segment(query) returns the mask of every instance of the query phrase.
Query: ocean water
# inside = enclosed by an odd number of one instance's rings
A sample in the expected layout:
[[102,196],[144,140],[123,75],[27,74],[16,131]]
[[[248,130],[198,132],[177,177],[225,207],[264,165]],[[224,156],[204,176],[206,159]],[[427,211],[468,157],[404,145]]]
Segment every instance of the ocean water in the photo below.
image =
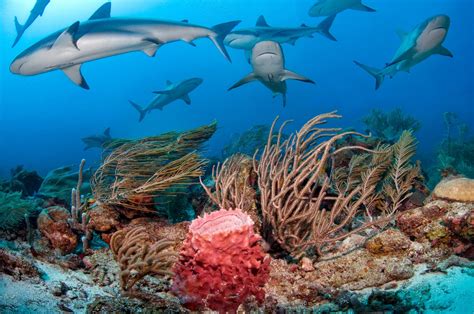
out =
[[[45,11],[25,33],[17,45],[11,48],[16,33],[13,21],[16,15],[23,24],[36,0],[5,0],[0,2],[1,40],[0,47],[0,176],[9,176],[9,169],[19,164],[44,174],[51,169],[64,165],[75,164],[83,157],[91,164],[99,162],[100,150],[83,151],[82,137],[100,133],[109,126],[113,137],[134,138],[175,130],[182,130],[217,121],[218,131],[208,145],[208,155],[218,155],[232,134],[244,131],[257,124],[269,124],[278,114],[284,119],[295,119],[295,128],[317,114],[337,109],[344,117],[339,126],[365,130],[361,120],[373,107],[388,111],[398,107],[420,121],[422,126],[417,135],[419,142],[418,156],[429,163],[438,144],[445,135],[443,113],[451,110],[474,129],[473,38],[474,2],[467,0],[404,0],[395,2],[390,0],[365,0],[365,4],[376,9],[376,13],[347,10],[337,16],[330,32],[339,40],[334,42],[316,34],[311,38],[301,38],[295,45],[283,44],[287,68],[314,80],[316,85],[290,81],[288,85],[288,104],[283,108],[280,96],[273,99],[271,92],[258,82],[227,92],[229,87],[251,71],[242,51],[228,48],[233,63],[227,62],[210,41],[205,39],[196,40],[196,48],[182,42],[164,45],[152,59],[139,51],[94,61],[84,65],[82,71],[91,89],[87,91],[75,86],[59,71],[28,77],[11,74],[9,64],[19,53],[42,38],[77,21],[84,21],[102,4],[104,0],[64,1],[51,1]],[[307,11],[314,1],[266,0],[190,0],[186,1],[160,0],[113,0],[111,16],[179,20],[187,19],[192,23],[207,26],[238,19],[243,21],[235,28],[252,27],[260,14],[273,26],[317,25],[323,18],[309,17]],[[400,73],[393,80],[387,79],[379,90],[375,91],[373,78],[356,66],[353,59],[381,69],[391,58],[401,42],[395,32],[399,29],[409,30],[435,14],[447,14],[451,19],[451,25],[444,45],[454,54],[454,58],[434,55],[412,69],[411,73]],[[145,106],[153,96],[152,91],[164,89],[166,79],[174,82],[192,77],[201,77],[205,82],[191,94],[192,103],[189,107],[180,100],[160,111],[153,111],[142,123],[138,123],[138,113],[130,106],[128,99]]]

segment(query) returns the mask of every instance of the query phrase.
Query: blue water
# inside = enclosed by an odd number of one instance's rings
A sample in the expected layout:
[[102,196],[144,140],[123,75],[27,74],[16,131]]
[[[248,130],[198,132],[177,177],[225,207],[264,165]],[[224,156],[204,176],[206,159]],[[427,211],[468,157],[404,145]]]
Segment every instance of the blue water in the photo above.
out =
[[[75,86],[59,70],[27,78],[9,73],[9,65],[16,55],[40,39],[79,20],[84,21],[102,4],[104,0],[52,0],[45,12],[26,32],[17,47],[10,48],[15,36],[14,15],[24,22],[35,0],[1,0],[0,7],[0,176],[7,176],[10,168],[22,164],[43,174],[59,166],[76,163],[84,157],[92,164],[100,159],[100,150],[84,151],[80,137],[100,133],[109,126],[113,137],[134,138],[174,130],[184,130],[217,120],[220,127],[208,146],[208,154],[220,155],[220,150],[232,133],[243,131],[256,124],[269,124],[278,114],[284,119],[295,119],[295,128],[317,114],[337,109],[344,117],[339,126],[364,128],[360,120],[373,108],[389,110],[399,107],[422,122],[422,128],[417,135],[420,142],[419,157],[425,160],[432,159],[434,150],[444,135],[443,112],[454,111],[474,129],[473,55],[474,2],[470,0],[364,0],[365,4],[377,9],[376,13],[347,11],[338,15],[331,31],[339,42],[332,42],[317,34],[314,39],[302,38],[295,46],[283,45],[287,68],[311,78],[317,82],[316,86],[293,81],[288,83],[288,105],[283,109],[280,96],[272,100],[271,92],[259,83],[253,83],[229,92],[225,90],[251,70],[241,51],[228,48],[234,63],[228,63],[208,39],[196,40],[197,48],[184,43],[173,43],[159,49],[155,59],[140,52],[117,56],[84,64],[82,71],[92,90],[87,91]],[[112,17],[143,17],[178,20],[187,19],[193,23],[208,26],[236,19],[242,20],[240,27],[253,26],[258,16],[263,13],[270,25],[281,26],[315,25],[322,20],[306,15],[314,0],[186,0],[113,0]],[[454,59],[435,55],[413,68],[411,74],[401,73],[392,80],[387,79],[379,91],[374,91],[374,79],[353,64],[352,59],[380,68],[391,59],[399,44],[395,29],[409,30],[429,17],[441,13],[451,16],[451,26],[444,46],[454,53]],[[152,91],[163,89],[166,80],[177,81],[192,77],[203,77],[204,83],[190,95],[193,103],[189,106],[180,101],[167,106],[164,111],[153,111],[142,123],[138,123],[138,114],[128,103],[129,98],[145,106],[153,96]]]

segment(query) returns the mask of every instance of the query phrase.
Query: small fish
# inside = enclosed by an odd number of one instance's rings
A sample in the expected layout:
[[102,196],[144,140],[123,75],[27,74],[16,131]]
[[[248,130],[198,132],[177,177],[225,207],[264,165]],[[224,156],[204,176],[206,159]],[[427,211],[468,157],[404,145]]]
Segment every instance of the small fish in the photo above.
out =
[[309,15],[313,17],[330,16],[335,15],[349,9],[368,12],[375,12],[375,10],[363,4],[362,4],[361,0],[320,0],[312,6],[309,11]]
[[274,98],[277,93],[283,94],[283,105],[286,106],[286,93],[287,89],[286,80],[291,79],[314,84],[315,82],[310,79],[293,72],[285,69],[285,62],[283,52],[279,43],[270,41],[264,41],[258,43],[253,47],[250,61],[254,71],[249,74],[228,89],[231,90],[250,82],[257,80],[261,82],[274,93]]
[[233,31],[227,35],[224,41],[224,44],[232,48],[250,50],[254,47],[256,43],[263,41],[272,41],[280,43],[280,44],[287,43],[294,45],[299,38],[306,37],[312,38],[314,33],[318,33],[326,37],[331,40],[336,41],[335,37],[330,32],[330,28],[334,20],[334,16],[328,17],[315,27],[311,27],[304,24],[298,27],[273,27],[268,24],[263,16],[260,16],[257,21],[255,27]]
[[354,63],[362,68],[376,79],[376,90],[380,87],[383,81],[386,76],[393,77],[400,71],[409,72],[411,68],[425,60],[432,55],[437,54],[450,57],[454,57],[452,53],[442,45],[446,38],[450,25],[450,18],[446,15],[437,15],[426,20],[411,31],[407,33],[402,31],[397,32],[402,42],[391,62],[388,63],[385,68],[379,69],[365,65],[355,60]]
[[93,148],[104,148],[105,145],[113,140],[110,134],[110,128],[107,128],[103,133],[103,134],[89,136],[81,139],[84,142],[85,146],[84,150],[87,150]]
[[55,70],[61,70],[76,84],[85,89],[90,89],[81,72],[82,63],[135,51],[142,51],[149,56],[154,56],[158,48],[166,44],[181,40],[194,46],[194,40],[201,38],[209,38],[230,62],[230,59],[223,42],[225,37],[240,21],[233,21],[217,25],[212,28],[195,25],[185,22],[145,19],[110,18],[111,3],[107,2],[101,7],[85,22],[76,22],[64,30],[59,31],[43,39],[24,51],[14,59],[10,66],[10,71],[15,74],[30,76],[40,74]]
[[37,0],[33,8],[30,12],[30,14],[27,20],[24,25],[20,24],[17,17],[15,15],[15,19],[14,19],[17,35],[12,46],[13,47],[18,43],[21,38],[23,34],[33,23],[38,17],[43,15],[45,9],[50,2],[50,0]]
[[202,84],[203,80],[200,78],[192,78],[176,83],[172,83],[171,81],[167,81],[167,86],[165,90],[153,92],[158,95],[152,100],[146,108],[143,108],[134,102],[133,101],[129,101],[134,108],[139,112],[139,123],[143,120],[147,114],[156,109],[162,110],[167,105],[179,99],[183,100],[187,105],[191,105],[191,100],[188,94]]

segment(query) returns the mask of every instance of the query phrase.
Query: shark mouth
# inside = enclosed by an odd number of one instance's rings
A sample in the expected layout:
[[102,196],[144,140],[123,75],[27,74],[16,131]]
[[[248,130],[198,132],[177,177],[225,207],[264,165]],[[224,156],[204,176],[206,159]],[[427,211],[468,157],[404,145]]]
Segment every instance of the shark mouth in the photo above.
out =
[[264,52],[257,55],[257,57],[258,57],[266,55],[272,55],[277,56],[277,54],[273,52]]

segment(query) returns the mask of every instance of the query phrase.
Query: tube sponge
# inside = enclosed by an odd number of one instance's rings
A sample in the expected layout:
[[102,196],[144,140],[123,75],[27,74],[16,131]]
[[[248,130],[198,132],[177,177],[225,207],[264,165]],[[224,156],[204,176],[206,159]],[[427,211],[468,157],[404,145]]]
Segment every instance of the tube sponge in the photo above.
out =
[[252,296],[260,304],[264,301],[265,293],[263,288],[269,277],[269,267],[270,259],[263,251],[260,244],[261,237],[253,232],[253,222],[249,216],[240,210],[221,210],[196,219],[191,224],[178,261],[174,267],[175,278],[173,283],[172,290],[186,307],[192,310],[201,310],[207,308],[221,312],[235,312],[239,306]]

